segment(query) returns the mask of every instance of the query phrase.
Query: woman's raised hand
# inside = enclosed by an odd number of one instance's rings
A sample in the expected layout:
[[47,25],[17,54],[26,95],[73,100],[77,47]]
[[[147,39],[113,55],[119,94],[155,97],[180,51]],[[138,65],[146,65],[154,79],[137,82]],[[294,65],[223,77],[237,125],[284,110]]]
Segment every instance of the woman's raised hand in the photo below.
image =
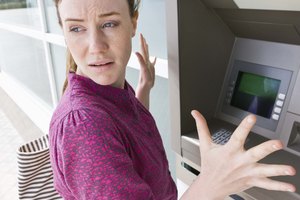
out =
[[254,186],[270,190],[286,191],[295,192],[295,187],[291,184],[273,180],[267,177],[280,176],[295,175],[295,170],[293,167],[285,165],[275,165],[258,163],[259,160],[276,151],[282,149],[283,146],[281,142],[277,140],[271,140],[263,143],[248,150],[244,150],[244,144],[249,133],[256,121],[255,115],[248,115],[239,125],[232,135],[230,140],[224,145],[218,145],[212,142],[211,136],[204,118],[199,112],[194,110],[192,111],[192,115],[195,119],[200,142],[201,166],[201,173],[183,196],[182,199],[200,199],[206,200],[223,199],[228,195],[240,192]]
[[149,48],[147,43],[145,39],[141,33],[140,36],[140,46],[141,52],[136,52],[136,55],[139,61],[140,65],[140,73],[139,78],[138,85],[136,89],[136,96],[140,101],[146,108],[149,108],[149,99],[150,91],[154,85],[155,81],[155,71],[156,57],[155,57],[153,62],[152,63],[149,59]]

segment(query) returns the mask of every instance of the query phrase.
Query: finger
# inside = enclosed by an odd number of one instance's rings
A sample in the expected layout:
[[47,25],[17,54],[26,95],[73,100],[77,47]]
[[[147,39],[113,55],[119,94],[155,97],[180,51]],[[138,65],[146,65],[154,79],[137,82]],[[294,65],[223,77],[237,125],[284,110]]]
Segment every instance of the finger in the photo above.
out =
[[238,149],[243,148],[245,141],[251,129],[254,125],[256,121],[256,117],[253,115],[248,115],[248,116],[243,119],[243,120],[237,128],[232,135],[230,139],[226,145],[234,150]]
[[155,74],[156,76],[155,68],[153,66],[153,85],[155,82]]
[[284,191],[295,192],[296,190],[295,186],[291,184],[283,182],[277,181],[267,178],[258,178],[256,179],[252,179],[251,184],[253,186],[254,186],[265,189],[270,190]]
[[149,60],[149,47],[147,42],[145,38],[144,39],[145,43],[145,48],[146,56]]
[[142,35],[143,44],[143,48],[145,53],[145,59],[149,59],[149,49],[148,44],[144,36]]
[[142,34],[143,44],[143,48],[145,55],[144,53],[145,58],[144,56],[146,63],[149,59],[148,45],[146,41],[146,40]]
[[152,70],[153,76],[154,82],[155,80],[155,67],[157,58],[155,57],[153,62],[152,63],[153,69],[152,67],[153,72]]
[[148,58],[147,55],[146,51],[145,48],[146,50],[145,44],[145,40],[142,34],[140,34],[140,45],[141,53],[145,61],[146,62]]
[[199,138],[200,146],[200,150],[204,150],[204,151],[210,148],[212,141],[210,133],[205,119],[198,111],[194,110],[191,113],[194,118],[196,122],[197,130]]
[[291,176],[295,175],[296,172],[294,168],[290,166],[286,165],[280,165],[262,164],[257,164],[257,165],[254,170],[253,170],[251,175],[253,175],[257,177],[266,177],[283,176]]
[[146,65],[145,61],[143,57],[139,52],[135,52],[136,55],[140,64],[141,69],[146,69]]
[[274,152],[283,148],[281,141],[277,140],[270,140],[266,142],[265,142],[254,147],[253,147],[245,152],[248,157],[250,162],[256,162],[264,158],[270,154]]
[[155,66],[157,59],[157,57],[155,57],[153,63],[152,61],[153,68]]

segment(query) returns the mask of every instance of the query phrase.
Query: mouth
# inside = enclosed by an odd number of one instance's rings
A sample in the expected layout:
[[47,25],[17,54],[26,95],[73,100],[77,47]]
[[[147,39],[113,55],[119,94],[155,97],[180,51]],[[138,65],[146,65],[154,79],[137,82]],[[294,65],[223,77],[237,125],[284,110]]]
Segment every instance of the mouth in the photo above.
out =
[[105,67],[110,65],[113,64],[113,61],[108,60],[106,61],[98,61],[89,63],[88,66],[93,67]]

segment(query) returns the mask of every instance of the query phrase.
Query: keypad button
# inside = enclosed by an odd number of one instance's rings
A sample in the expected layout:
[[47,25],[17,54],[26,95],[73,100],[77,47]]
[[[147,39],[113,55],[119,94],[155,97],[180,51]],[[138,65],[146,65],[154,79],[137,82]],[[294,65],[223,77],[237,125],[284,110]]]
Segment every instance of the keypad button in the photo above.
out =
[[277,106],[282,107],[283,105],[283,101],[279,100],[277,100],[276,103]]
[[272,117],[272,119],[277,120],[275,121],[279,120],[279,115],[275,114],[273,114]]
[[280,114],[281,112],[281,108],[277,107],[275,107],[274,110],[275,113]]
[[214,143],[223,145],[224,144],[229,140],[232,134],[233,133],[225,129],[221,129],[219,130],[212,135],[212,138]]
[[279,92],[278,97],[280,100],[284,100],[286,96],[285,94],[280,93]]

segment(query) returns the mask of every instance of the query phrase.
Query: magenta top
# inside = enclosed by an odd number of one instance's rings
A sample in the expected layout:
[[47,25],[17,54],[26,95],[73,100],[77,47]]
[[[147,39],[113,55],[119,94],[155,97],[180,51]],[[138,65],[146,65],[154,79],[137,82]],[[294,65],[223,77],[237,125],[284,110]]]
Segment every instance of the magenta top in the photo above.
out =
[[136,98],[132,87],[126,82],[124,90],[110,86],[102,86],[87,78],[71,73],[68,78],[69,85],[53,115],[50,126],[50,154],[54,177],[54,183],[55,187],[62,197],[67,200],[79,199],[84,200],[103,199],[138,200],[177,200],[176,186],[170,175],[168,163],[161,138],[152,115]]

